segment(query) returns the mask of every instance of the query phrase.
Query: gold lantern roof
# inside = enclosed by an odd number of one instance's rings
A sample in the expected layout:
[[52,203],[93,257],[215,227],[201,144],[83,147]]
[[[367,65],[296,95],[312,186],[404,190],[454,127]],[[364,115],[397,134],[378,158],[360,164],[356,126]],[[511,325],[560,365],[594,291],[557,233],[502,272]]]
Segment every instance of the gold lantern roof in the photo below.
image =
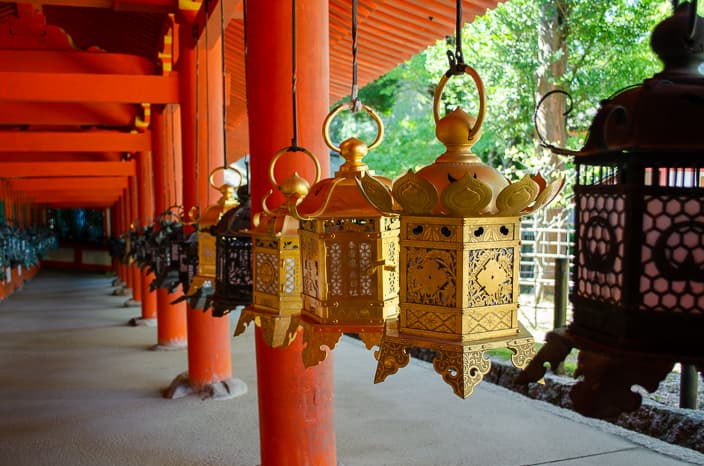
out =
[[533,338],[518,324],[518,310],[520,254],[520,216],[528,214],[551,201],[563,186],[563,178],[548,183],[539,175],[526,177],[513,184],[495,169],[483,163],[471,150],[473,144],[479,139],[485,111],[485,96],[482,81],[474,69],[463,64],[457,69],[473,77],[479,92],[480,103],[477,118],[459,108],[439,118],[440,96],[447,81],[454,73],[450,72],[443,76],[435,92],[434,111],[437,137],[447,148],[433,163],[415,173],[411,170],[396,180],[390,189],[368,175],[358,180],[359,187],[370,202],[383,212],[400,214],[400,312],[397,318],[387,321],[380,346],[375,383],[381,382],[409,362],[408,347],[432,348],[436,354],[432,364],[459,397],[467,398],[490,368],[490,361],[483,356],[486,350],[507,346],[514,352],[513,363],[520,367],[525,366],[533,355]]
[[[444,144],[446,151],[437,158],[434,163],[421,169],[416,173],[410,170],[394,182],[391,191],[365,175],[361,182],[361,188],[371,203],[382,211],[424,216],[475,217],[489,216],[504,217],[528,215],[553,200],[564,184],[564,179],[559,179],[547,184],[541,175],[527,175],[518,182],[512,183],[495,169],[483,163],[479,157],[472,152],[471,148],[480,139],[485,110],[484,88],[480,78],[473,68],[465,65],[465,72],[474,79],[479,91],[480,104],[477,118],[473,117],[460,108],[446,114],[443,118],[438,117],[441,93],[449,77],[444,74],[436,90],[434,101],[434,117],[436,124],[436,136]],[[400,205],[401,209],[393,208]]]
[[299,318],[302,306],[301,290],[300,241],[298,234],[299,221],[295,213],[296,206],[301,203],[310,190],[310,185],[308,181],[295,172],[279,184],[275,178],[274,168],[280,157],[286,153],[301,151],[313,161],[316,171],[314,184],[318,182],[320,175],[320,168],[317,158],[307,149],[296,146],[292,146],[279,150],[271,160],[269,173],[272,185],[285,197],[284,202],[271,211],[266,203],[273,193],[273,189],[269,191],[262,201],[262,212],[255,214],[253,221],[253,303],[241,312],[235,331],[235,337],[244,332],[247,325],[253,321],[261,330],[263,340],[271,347],[288,346],[295,338],[299,325]]

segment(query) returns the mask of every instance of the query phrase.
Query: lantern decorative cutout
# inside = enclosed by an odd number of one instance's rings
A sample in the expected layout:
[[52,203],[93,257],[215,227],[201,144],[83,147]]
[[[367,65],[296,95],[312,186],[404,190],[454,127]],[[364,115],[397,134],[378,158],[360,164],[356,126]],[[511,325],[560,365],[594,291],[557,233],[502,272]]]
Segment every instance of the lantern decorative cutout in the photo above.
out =
[[310,184],[296,172],[279,184],[276,179],[274,173],[275,166],[280,157],[289,152],[300,151],[306,154],[314,163],[316,172],[314,184],[318,182],[320,177],[320,166],[315,155],[303,147],[287,147],[277,152],[270,162],[269,173],[271,182],[283,195],[286,201],[274,210],[268,208],[267,201],[272,194],[271,189],[262,202],[263,211],[254,216],[253,243],[253,303],[242,311],[235,332],[235,337],[244,332],[246,325],[253,321],[261,328],[264,341],[272,348],[287,346],[295,337],[299,327],[302,304],[301,294],[302,290],[300,244],[298,232],[300,222],[291,213],[310,191]]
[[235,198],[235,188],[226,183],[216,187],[213,176],[220,171],[236,171],[228,167],[218,167],[209,174],[209,185],[221,192],[221,197],[216,204],[209,206],[197,220],[198,224],[197,239],[198,256],[197,271],[191,282],[187,292],[193,308],[204,308],[206,303],[204,299],[212,293],[216,277],[216,238],[212,233],[212,228],[216,226],[225,213],[239,205],[239,201]]
[[652,392],[671,370],[675,362],[695,365],[701,374],[704,370],[704,352],[701,345],[701,331],[704,326],[704,135],[700,127],[704,114],[704,79],[701,72],[704,59],[704,21],[688,3],[676,7],[674,15],[660,23],[652,34],[651,47],[664,63],[664,70],[636,87],[628,88],[609,100],[602,101],[591,127],[585,146],[578,153],[557,148],[558,153],[575,155],[577,178],[574,190],[576,202],[573,287],[570,297],[573,304],[573,321],[566,327],[547,334],[546,344],[517,380],[523,383],[539,379],[545,372],[544,362],[556,367],[574,347],[580,349],[576,375],[584,376],[572,389],[571,396],[575,409],[584,415],[608,418],[640,407],[641,396],[631,391],[632,385],[639,385]]
[[225,315],[238,306],[249,305],[252,301],[252,240],[250,228],[251,218],[251,205],[248,185],[243,185],[238,188],[237,194],[240,204],[226,212],[215,227],[211,230],[216,239],[216,270],[215,293],[207,299],[206,307],[213,306],[212,315],[218,317]]
[[433,363],[436,370],[461,398],[467,398],[490,368],[490,360],[483,357],[486,350],[507,346],[515,353],[512,358],[514,364],[522,368],[533,355],[533,339],[517,321],[519,293],[520,216],[530,213],[550,202],[562,187],[563,179],[547,184],[541,176],[527,176],[512,185],[495,169],[484,164],[470,149],[479,138],[484,115],[485,99],[482,81],[474,69],[464,64],[463,71],[474,79],[479,92],[480,104],[476,120],[459,108],[439,119],[440,95],[451,74],[444,75],[435,91],[434,110],[437,137],[446,147],[446,151],[432,164],[415,173],[411,170],[394,182],[391,190],[367,176],[359,182],[370,201],[384,212],[400,214],[400,316],[387,323],[379,351],[375,383],[381,382],[409,362],[408,347],[430,348],[437,353]]
[[374,110],[364,104],[363,109],[373,118],[378,128],[377,136],[369,146],[357,138],[348,138],[337,147],[329,138],[329,126],[334,117],[344,109],[351,108],[353,104],[346,102],[333,109],[324,120],[323,133],[326,144],[341,155],[345,161],[333,178],[323,179],[314,185],[302,203],[291,212],[299,218],[302,273],[302,325],[304,329],[303,363],[307,367],[316,365],[326,358],[327,352],[320,347],[325,344],[332,351],[343,332],[358,333],[369,349],[380,342],[384,321],[398,315],[398,279],[397,275],[399,220],[397,215],[384,215],[365,199],[355,180],[365,175],[374,179],[384,186],[391,183],[387,178],[374,178],[362,160],[368,151],[376,147],[383,139],[383,124]]

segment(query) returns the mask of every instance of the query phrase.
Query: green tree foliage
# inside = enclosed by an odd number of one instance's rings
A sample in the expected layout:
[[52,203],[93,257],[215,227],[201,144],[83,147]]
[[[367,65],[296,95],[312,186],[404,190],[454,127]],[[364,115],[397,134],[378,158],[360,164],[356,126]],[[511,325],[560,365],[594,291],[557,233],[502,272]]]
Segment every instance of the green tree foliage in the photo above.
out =
[[[670,12],[670,2],[662,0],[616,0],[605,2],[586,0],[508,0],[464,27],[463,34],[464,60],[479,72],[486,88],[487,111],[482,138],[473,149],[478,155],[510,176],[517,177],[528,171],[547,171],[550,158],[541,157],[536,148],[536,137],[532,117],[538,98],[538,75],[540,67],[550,65],[539,60],[538,27],[542,15],[557,14],[565,46],[550,57],[551,62],[561,58],[558,54],[567,54],[564,74],[552,77],[554,86],[564,89],[573,97],[573,111],[568,117],[568,146],[575,149],[581,146],[599,101],[629,85],[639,83],[662,68],[649,48],[650,30]],[[430,163],[444,150],[435,138],[432,111],[432,99],[435,86],[448,66],[445,50],[454,47],[442,40],[360,91],[362,101],[378,109],[385,123],[386,140],[364,160],[379,174],[395,177],[407,170]],[[470,77],[452,77],[442,94],[446,110],[461,106],[470,113],[476,112],[478,97]],[[370,141],[374,130],[367,116],[346,114],[333,127],[333,138],[337,140],[353,135]]]

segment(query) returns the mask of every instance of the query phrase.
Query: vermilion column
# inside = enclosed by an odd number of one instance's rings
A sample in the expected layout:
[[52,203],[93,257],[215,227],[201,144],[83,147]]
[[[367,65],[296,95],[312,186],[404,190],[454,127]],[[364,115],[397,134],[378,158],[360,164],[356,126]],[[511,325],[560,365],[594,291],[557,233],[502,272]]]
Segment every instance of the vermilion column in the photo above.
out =
[[[138,205],[138,215],[141,221],[145,226],[154,223],[154,205],[152,183],[151,152],[141,152],[137,154],[137,175]],[[154,273],[147,273],[146,269],[139,269],[141,285],[141,307],[142,313],[141,320],[135,323],[152,325],[157,316],[157,295],[155,291],[150,291],[150,284],[154,278]]]
[[[125,233],[129,233],[129,225],[127,211],[127,190],[125,189],[119,201],[119,211],[120,223],[121,227],[120,231]],[[128,289],[132,287],[132,278],[127,264],[120,264],[122,273],[123,281]]]
[[[172,111],[171,107],[166,109],[158,109],[152,116],[152,145],[155,213],[159,215],[172,205],[178,203],[178,199],[173,198],[171,186],[176,182],[175,177],[181,175],[176,173],[174,161],[174,146],[172,137],[174,133]],[[182,292],[180,286],[172,295],[165,289],[157,288],[157,334],[158,342],[154,349],[170,349],[185,348],[187,339],[186,304],[182,302],[175,304],[169,304],[181,296]]]
[[[137,180],[136,177],[129,177],[129,204],[128,208],[130,225],[134,224],[136,228],[140,228],[141,224],[139,217]],[[142,287],[141,272],[135,262],[130,268],[130,274],[132,278],[132,301],[141,303],[142,295]]]
[[[286,348],[270,349],[262,339],[260,329],[256,328],[256,339],[261,457],[261,465],[336,465],[333,397],[334,389],[332,354],[318,366],[305,369],[302,363],[302,333]],[[289,145],[292,136],[291,61],[291,16],[290,3],[279,0],[260,0],[247,3],[247,32],[248,36],[247,79],[252,185],[252,209],[261,210],[261,198],[270,188],[268,168],[272,156],[281,148]],[[326,147],[321,137],[322,122],[328,111],[329,87],[328,0],[298,0],[297,54],[297,85],[299,120],[299,143],[319,156],[324,176],[328,176],[329,166]],[[277,165],[278,178],[283,179],[296,171],[312,181],[314,170],[310,161],[287,154]]]
[[[222,74],[212,75],[206,71],[215,68],[221,53],[219,41],[206,52],[204,43],[199,59],[199,73],[196,79],[196,49],[191,36],[192,27],[188,24],[180,26],[178,68],[179,72],[182,134],[183,199],[185,209],[198,204],[203,211],[209,202],[203,194],[210,169],[216,166],[209,159],[222,160],[222,153],[203,151],[204,141],[210,136],[206,122],[209,108],[219,108],[222,112],[222,91],[218,92],[222,85]],[[177,378],[166,392],[166,396],[177,397],[193,392],[216,398],[225,398],[242,394],[246,389],[240,381],[238,385],[232,378],[229,317],[213,317],[210,312],[187,308],[188,357],[188,373]],[[199,103],[197,107],[200,123],[196,123],[196,98]],[[197,148],[199,140],[202,144]]]

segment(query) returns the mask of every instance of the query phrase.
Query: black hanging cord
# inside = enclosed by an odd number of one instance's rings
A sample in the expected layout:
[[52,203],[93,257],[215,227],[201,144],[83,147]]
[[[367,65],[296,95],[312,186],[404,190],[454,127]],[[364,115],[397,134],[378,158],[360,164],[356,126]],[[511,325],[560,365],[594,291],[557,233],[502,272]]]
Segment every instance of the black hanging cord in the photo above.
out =
[[465,66],[462,48],[462,29],[463,11],[462,0],[456,0],[456,21],[455,44],[455,51],[448,50],[447,53],[449,64],[449,68],[445,76],[461,75],[465,73]]
[[224,0],[220,0],[221,30],[221,43],[222,65],[222,106],[223,128],[223,167],[228,167],[227,156],[227,111],[226,92],[227,88],[225,50],[225,29],[224,6]]
[[292,129],[293,133],[289,150],[294,151],[300,151],[303,149],[299,146],[298,139],[298,122],[297,99],[297,46],[296,23],[297,19],[296,10],[296,0],[292,0]]
[[352,79],[351,102],[352,106],[351,110],[354,112],[359,112],[362,108],[362,103],[358,96],[358,45],[357,34],[358,22],[357,18],[358,0],[352,0],[352,53],[353,57],[352,68]]

